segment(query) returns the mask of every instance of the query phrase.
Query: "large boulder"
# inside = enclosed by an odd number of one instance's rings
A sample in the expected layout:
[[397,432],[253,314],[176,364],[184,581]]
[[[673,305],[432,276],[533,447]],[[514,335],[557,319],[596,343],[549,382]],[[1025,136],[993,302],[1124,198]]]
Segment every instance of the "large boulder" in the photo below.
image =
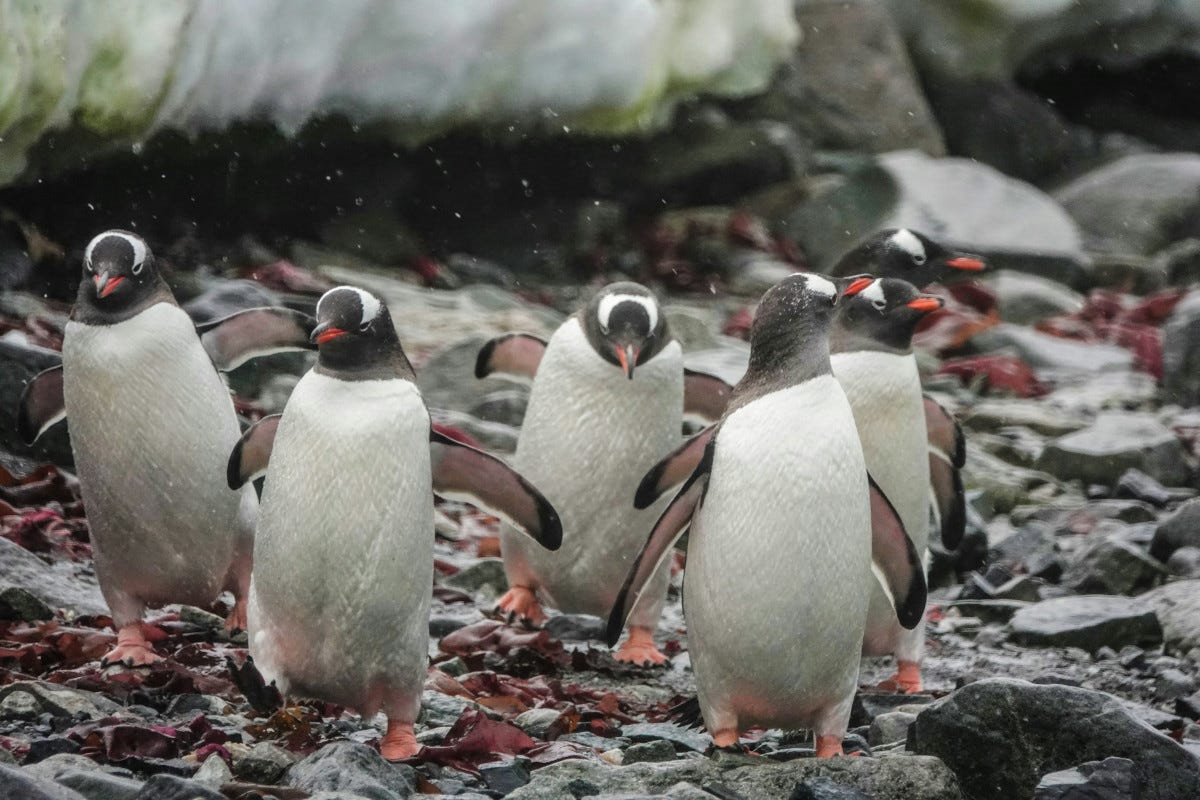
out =
[[1168,647],[1180,653],[1186,653],[1193,648],[1200,647],[1200,580],[1181,580],[1163,586],[1141,595],[1141,599],[1155,609],[1163,630],[1164,640]]
[[1164,427],[1152,415],[1121,412],[1107,412],[1099,415],[1090,427],[1055,439],[1046,446],[1038,460],[1038,467],[1062,480],[1078,479],[1087,484],[1114,485],[1126,470],[1136,468],[1167,486],[1181,486],[1189,484],[1191,473],[1183,446],[1173,432]]
[[1200,795],[1200,758],[1131,714],[1117,698],[1104,693],[1061,685],[1040,685],[1007,678],[991,678],[970,684],[924,709],[909,729],[908,748],[915,753],[938,756],[956,773],[965,795],[973,800],[1007,800],[1031,797],[1042,775],[1113,756],[1131,760],[1142,800],[1173,800]]

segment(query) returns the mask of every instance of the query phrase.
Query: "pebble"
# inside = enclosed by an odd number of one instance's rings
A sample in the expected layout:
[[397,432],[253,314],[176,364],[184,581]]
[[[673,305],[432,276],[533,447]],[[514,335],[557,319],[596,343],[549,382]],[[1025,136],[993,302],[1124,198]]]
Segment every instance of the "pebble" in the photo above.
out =
[[1161,701],[1170,701],[1188,695],[1196,690],[1197,685],[1195,679],[1179,670],[1172,668],[1161,671],[1155,680],[1155,699]]
[[498,558],[482,558],[444,580],[444,584],[470,592],[482,591],[485,587],[490,587],[489,593],[497,595],[504,592],[508,587],[502,559]]
[[250,783],[275,784],[284,773],[297,759],[292,753],[271,742],[257,742],[249,751],[239,758],[234,759],[233,774],[240,779]]
[[917,714],[901,711],[893,711],[876,716],[872,721],[868,735],[868,741],[871,746],[886,744],[893,742],[903,741],[907,736],[908,729],[916,718]]
[[544,739],[549,728],[562,717],[561,712],[550,708],[534,708],[520,714],[513,720],[514,724],[530,736],[540,739]]
[[656,762],[669,761],[675,759],[675,749],[670,741],[662,740],[656,740],[632,745],[624,750],[623,764],[629,764],[643,762]]
[[479,770],[480,776],[489,790],[505,796],[530,782],[530,773],[528,768],[519,758],[510,761],[480,765]]
[[192,780],[213,789],[217,789],[224,784],[233,781],[234,777],[232,772],[224,759],[215,755],[209,755],[193,775]]

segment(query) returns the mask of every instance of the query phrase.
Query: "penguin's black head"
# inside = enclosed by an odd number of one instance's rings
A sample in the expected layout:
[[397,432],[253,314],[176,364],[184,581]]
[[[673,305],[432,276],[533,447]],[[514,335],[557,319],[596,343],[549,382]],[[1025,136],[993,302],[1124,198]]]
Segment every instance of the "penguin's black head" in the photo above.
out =
[[884,230],[872,236],[844,256],[834,268],[833,273],[840,276],[867,273],[890,278],[901,278],[922,289],[933,282],[945,282],[954,277],[983,270],[986,266],[979,257],[955,251],[941,245],[924,235],[908,228]]
[[665,317],[654,294],[642,285],[630,281],[609,284],[594,296],[582,313],[584,329],[593,348],[604,360],[621,368],[629,379],[633,378],[635,366],[645,363],[662,349],[670,340]]
[[340,286],[326,292],[318,302],[316,310],[317,323],[309,339],[318,347],[318,371],[347,380],[367,380],[412,376],[412,369],[403,351],[386,305],[374,295],[356,287]]
[[829,327],[837,306],[840,290],[835,280],[816,273],[796,273],[782,280],[765,293],[759,303],[750,333],[751,352],[746,381],[777,388],[830,372],[828,337]]
[[156,268],[154,257],[145,241],[136,234],[121,230],[109,230],[94,237],[85,250],[83,261],[83,275],[78,298],[80,304],[110,315],[144,308],[154,302],[164,286]]
[[911,283],[897,278],[874,278],[870,276],[861,276],[851,280],[843,290],[843,298],[830,336],[832,352],[853,352],[868,350],[901,353],[911,352],[913,334],[918,323],[927,315],[943,307],[943,300],[939,297],[921,294]]

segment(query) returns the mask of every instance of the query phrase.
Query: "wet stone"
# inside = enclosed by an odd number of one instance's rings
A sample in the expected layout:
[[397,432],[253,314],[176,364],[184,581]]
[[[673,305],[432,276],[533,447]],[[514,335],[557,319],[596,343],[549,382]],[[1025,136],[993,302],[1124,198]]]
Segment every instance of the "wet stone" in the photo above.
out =
[[530,771],[519,759],[507,762],[481,765],[479,769],[480,776],[489,790],[505,795],[529,783],[530,779]]
[[67,770],[57,775],[57,782],[61,785],[75,790],[89,800],[135,800],[141,791],[142,783],[136,780],[114,776],[99,771]]
[[499,593],[507,590],[507,581],[504,570],[503,560],[499,558],[483,558],[444,580],[444,584],[470,592],[480,591],[484,586],[490,586]]
[[623,764],[629,764],[641,762],[654,762],[669,761],[675,758],[675,747],[670,741],[662,740],[656,740],[632,745],[625,749]]
[[1170,701],[1188,695],[1196,690],[1196,682],[1192,677],[1177,669],[1164,669],[1155,680],[1155,699],[1161,701]]
[[1188,578],[1200,578],[1200,547],[1187,546],[1176,550],[1167,561],[1166,568],[1170,574]]
[[226,800],[224,795],[197,782],[174,775],[158,774],[150,778],[143,786],[135,800]]
[[908,728],[916,718],[916,714],[902,711],[893,711],[876,716],[871,723],[868,736],[868,740],[871,746],[906,740]]
[[606,622],[598,617],[584,614],[561,614],[549,618],[544,627],[551,636],[562,641],[591,641],[603,639]]
[[1124,540],[1116,534],[1097,539],[1095,532],[1062,576],[1062,583],[1077,591],[1113,594],[1128,594],[1139,588],[1146,588],[1161,574],[1162,566],[1138,547]]
[[1099,761],[1086,763],[1074,768],[1050,773],[1042,777],[1034,791],[1033,800],[1138,800],[1140,793],[1140,783],[1134,773],[1134,762],[1125,758],[1112,757]]
[[871,800],[871,796],[856,788],[838,784],[829,778],[819,777],[805,782],[796,787],[788,800]]
[[1151,415],[1122,412],[1107,412],[1098,416],[1091,427],[1057,438],[1047,445],[1038,461],[1038,468],[1064,480],[1078,479],[1086,483],[1113,485],[1127,469],[1135,468],[1168,486],[1184,485],[1189,481],[1190,472],[1182,446],[1175,434],[1160,424]]
[[58,784],[48,779],[32,775],[18,768],[0,765],[0,797],[24,800],[86,800],[83,796],[72,789]]
[[58,754],[70,754],[77,753],[81,748],[77,742],[64,736],[51,736],[51,737],[32,739],[29,744],[29,750],[25,759],[25,764],[32,764]]
[[1131,468],[1121,475],[1116,484],[1114,493],[1116,497],[1141,500],[1157,507],[1165,506],[1170,500],[1171,496],[1167,489],[1158,481],[1136,468]]
[[1153,607],[1139,599],[1101,595],[1084,595],[1049,599],[1020,610],[1014,616],[1011,623],[1014,641],[1023,644],[1039,646],[1077,647],[1093,652],[1104,646],[1119,647],[1127,644],[1152,643],[1161,640],[1162,630]]
[[9,586],[0,590],[0,619],[24,621],[29,622],[52,619],[54,615],[53,610],[43,601],[22,587]]
[[234,759],[233,772],[236,777],[250,783],[274,784],[297,759],[293,754],[279,746],[268,742],[258,742],[243,757]]
[[293,787],[310,791],[333,790],[361,794],[374,800],[402,800],[413,794],[415,782],[413,769],[407,765],[389,764],[378,752],[365,745],[341,740],[325,746],[290,768],[283,783]]
[[561,712],[548,708],[535,708],[522,713],[513,720],[514,724],[526,733],[535,738],[544,739],[548,730],[561,716]]
[[1178,549],[1184,547],[1200,547],[1200,497],[1183,503],[1176,512],[1159,524],[1154,533],[1150,548],[1151,555],[1161,560],[1165,560]]
[[223,759],[215,755],[210,755],[193,775],[192,780],[203,785],[216,789],[226,783],[232,782],[234,778],[232,771]]
[[41,707],[37,698],[27,692],[17,691],[8,694],[0,703],[0,718],[9,719],[35,719],[41,712]]
[[666,740],[680,747],[697,752],[705,752],[712,743],[711,735],[670,723],[638,723],[630,725],[623,726],[621,732],[623,736],[635,742],[641,742],[661,739]]

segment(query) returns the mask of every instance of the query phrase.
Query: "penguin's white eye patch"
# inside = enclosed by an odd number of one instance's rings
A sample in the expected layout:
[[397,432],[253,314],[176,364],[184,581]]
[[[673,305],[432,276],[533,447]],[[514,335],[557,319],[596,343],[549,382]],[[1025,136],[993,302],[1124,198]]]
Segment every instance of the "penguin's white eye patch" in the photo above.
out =
[[380,301],[371,294],[355,287],[348,287],[353,291],[357,293],[359,297],[362,310],[360,320],[360,329],[365,331],[380,313],[381,307]]
[[822,295],[826,297],[835,297],[838,293],[836,286],[829,280],[817,274],[809,273],[804,275],[805,283],[808,290]]
[[632,302],[640,304],[646,311],[649,322],[649,331],[653,331],[657,328],[658,314],[657,304],[651,298],[639,295],[621,294],[613,294],[601,298],[598,305],[597,314],[598,321],[602,330],[607,333],[609,329],[610,318],[614,308],[624,302]]
[[134,263],[131,269],[133,275],[137,276],[143,272],[144,268],[144,262],[139,261],[139,262]]
[[925,263],[927,256],[924,246],[920,239],[910,231],[906,229],[900,229],[890,238],[893,244],[908,253],[915,264],[920,265]]
[[868,300],[875,309],[881,312],[886,308],[887,303],[880,280],[876,280],[860,293],[863,298]]

